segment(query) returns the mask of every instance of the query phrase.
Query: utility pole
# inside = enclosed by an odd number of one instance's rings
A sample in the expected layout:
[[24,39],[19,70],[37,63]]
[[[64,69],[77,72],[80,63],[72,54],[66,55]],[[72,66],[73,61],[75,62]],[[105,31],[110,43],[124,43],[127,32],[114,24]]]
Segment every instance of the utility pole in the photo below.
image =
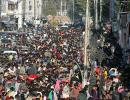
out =
[[1,18],[2,6],[2,0],[0,0],[0,16]]
[[95,0],[95,28],[98,29],[98,0]]
[[75,1],[73,0],[73,23],[74,25],[75,15]]
[[103,1],[101,0],[100,1],[100,23],[102,20],[102,7],[103,3],[102,5]]
[[63,0],[61,0],[61,14],[60,14],[62,17],[63,13]]
[[88,1],[90,0],[87,0],[86,7],[86,24],[85,28],[84,41],[84,65],[88,67],[89,63],[88,62],[88,55],[87,48],[89,44],[89,35],[90,27],[89,23],[90,19],[89,12],[89,2]]
[[87,75],[85,74],[89,67],[89,55],[88,51],[89,41],[89,36],[90,26],[90,22],[89,9],[89,0],[87,0],[86,5],[86,24],[85,28],[84,41],[84,75],[82,75],[83,81],[83,88],[86,84],[87,80],[85,79],[87,79]]
[[34,0],[34,20],[36,17],[36,0]]
[[26,11],[26,0],[23,0],[23,5],[22,3],[23,7],[23,26],[24,26],[26,14],[25,15]]
[[64,5],[64,14],[66,17],[67,5],[67,1],[65,0]]

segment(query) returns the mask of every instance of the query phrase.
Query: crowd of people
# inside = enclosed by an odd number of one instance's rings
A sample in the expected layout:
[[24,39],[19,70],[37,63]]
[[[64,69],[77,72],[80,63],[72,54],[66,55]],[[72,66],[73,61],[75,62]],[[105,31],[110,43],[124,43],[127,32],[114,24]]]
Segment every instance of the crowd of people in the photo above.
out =
[[119,73],[114,69],[110,70],[106,67],[101,68],[101,67],[92,63],[90,65],[94,68],[91,72],[92,74],[88,77],[86,77],[86,81],[84,87],[83,84],[84,65],[83,64],[83,44],[84,38],[81,30],[73,29],[75,28],[60,31],[53,28],[45,27],[39,34],[39,38],[38,38],[30,44],[35,48],[31,48],[30,53],[24,54],[18,53],[18,59],[8,59],[6,63],[1,62],[0,69],[0,100],[124,100],[129,100],[128,95],[128,91],[125,87],[121,86],[119,78]]

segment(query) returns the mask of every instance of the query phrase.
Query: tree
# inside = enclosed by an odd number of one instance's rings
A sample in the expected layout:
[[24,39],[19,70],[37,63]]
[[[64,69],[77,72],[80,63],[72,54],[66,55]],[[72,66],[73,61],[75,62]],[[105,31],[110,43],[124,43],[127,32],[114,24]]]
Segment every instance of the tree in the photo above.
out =
[[43,13],[43,16],[54,15],[58,14],[57,13],[57,9],[56,6],[54,2],[56,1],[53,0],[43,0],[43,5],[42,9]]
[[[84,16],[85,16],[86,8],[86,0],[75,0],[75,16],[80,14],[80,13]],[[110,4],[109,6],[110,2],[109,0],[103,0],[102,4],[103,8],[103,12],[102,17],[104,18],[108,18],[109,16],[108,15]],[[94,6],[94,0],[89,0],[90,5],[89,3],[90,7],[90,15],[94,17],[94,9],[95,11]],[[99,7],[100,9],[100,2],[99,1],[101,0],[98,0],[98,12],[100,11]]]

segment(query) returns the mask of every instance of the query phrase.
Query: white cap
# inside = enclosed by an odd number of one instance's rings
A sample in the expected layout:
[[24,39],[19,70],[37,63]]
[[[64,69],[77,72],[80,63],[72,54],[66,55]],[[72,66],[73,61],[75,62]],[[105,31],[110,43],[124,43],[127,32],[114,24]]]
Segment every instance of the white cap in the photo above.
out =
[[90,83],[91,82],[86,82],[86,85],[89,85]]

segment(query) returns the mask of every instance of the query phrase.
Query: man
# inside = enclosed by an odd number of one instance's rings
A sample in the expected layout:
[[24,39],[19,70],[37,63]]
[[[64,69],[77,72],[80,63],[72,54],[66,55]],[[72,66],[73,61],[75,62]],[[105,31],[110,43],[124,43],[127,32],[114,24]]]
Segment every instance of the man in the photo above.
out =
[[27,73],[28,75],[35,74],[37,73],[37,69],[36,66],[35,66],[32,64],[31,63],[28,69],[27,68]]
[[70,88],[68,83],[66,81],[66,84],[63,89],[62,94],[62,95],[64,99],[68,99],[70,96]]
[[118,86],[116,86],[115,89],[115,91],[113,91],[112,96],[112,100],[122,100],[120,96],[120,93],[118,93]]
[[15,98],[15,95],[18,93],[16,93],[14,88],[12,87],[11,86],[9,93],[8,91],[8,96],[11,97]]
[[87,84],[79,93],[77,99],[78,100],[87,100],[87,96],[86,92],[88,88]]

